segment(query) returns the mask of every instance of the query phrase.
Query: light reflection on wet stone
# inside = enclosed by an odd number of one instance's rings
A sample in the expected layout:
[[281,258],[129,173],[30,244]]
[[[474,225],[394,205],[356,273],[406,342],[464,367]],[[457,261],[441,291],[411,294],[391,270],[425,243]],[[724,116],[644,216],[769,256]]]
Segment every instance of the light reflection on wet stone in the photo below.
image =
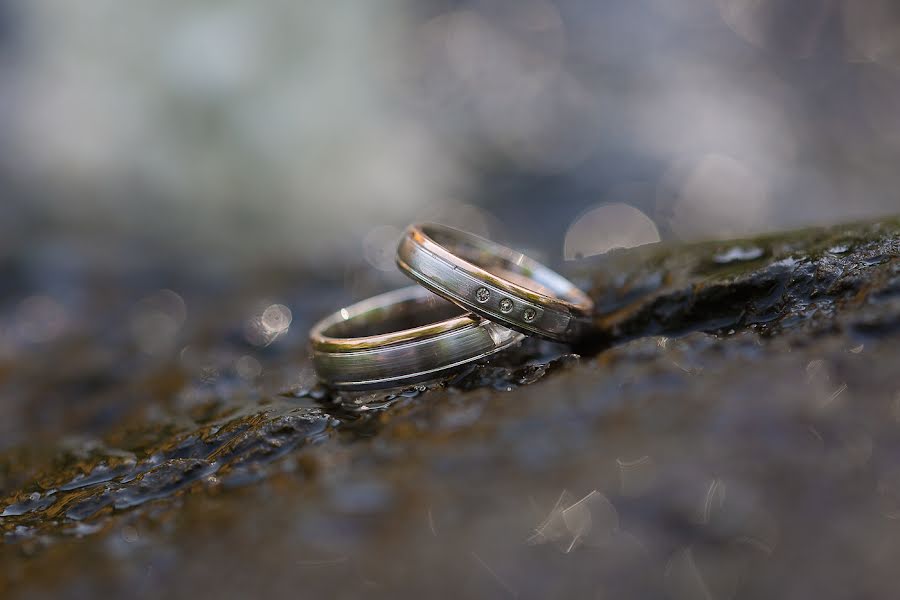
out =
[[721,485],[714,491],[715,495],[705,506],[705,518],[704,529],[707,534],[734,543],[747,545],[769,555],[773,553],[778,543],[779,535],[779,528],[773,517],[764,507],[760,498],[756,497],[756,491],[733,483],[731,486]]
[[565,552],[569,552],[580,544],[593,546],[603,544],[618,528],[619,520],[615,509],[606,497],[595,490],[561,511],[562,520],[571,536],[571,543],[566,547]]
[[710,524],[711,516],[721,509],[727,493],[727,486],[725,482],[719,479],[715,479],[709,483],[709,487],[703,499],[701,508],[698,512],[698,517],[697,522],[703,525]]
[[728,264],[734,262],[755,260],[761,257],[763,252],[760,248],[735,246],[713,257],[713,261],[718,264]]
[[621,481],[621,495],[634,497],[643,495],[652,488],[656,478],[656,465],[652,457],[648,456],[644,456],[633,460],[628,460],[621,458],[617,458],[616,461],[620,471]]
[[529,539],[529,543],[538,544],[550,541],[558,541],[566,535],[567,531],[567,527],[563,518],[562,513],[565,508],[572,505],[575,499],[571,493],[564,489],[555,504],[547,516],[535,529],[534,533]]
[[721,547],[687,546],[676,552],[665,567],[665,581],[668,594],[678,600],[728,600],[735,597],[750,567],[750,560],[746,553],[738,547],[730,546]]

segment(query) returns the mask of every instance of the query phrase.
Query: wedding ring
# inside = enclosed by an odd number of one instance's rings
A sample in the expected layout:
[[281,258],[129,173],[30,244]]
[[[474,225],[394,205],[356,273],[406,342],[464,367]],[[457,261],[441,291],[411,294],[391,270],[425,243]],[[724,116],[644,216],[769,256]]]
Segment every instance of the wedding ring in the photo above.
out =
[[570,342],[578,339],[589,322],[593,304],[590,298],[573,284],[552,270],[520,253],[480,237],[448,227],[434,224],[420,224],[409,227],[398,246],[397,261],[399,268],[418,283],[439,295],[482,317],[529,335],[534,335],[560,342]]
[[331,387],[345,389],[365,389],[406,385],[439,377],[467,364],[489,356],[518,342],[523,338],[521,334],[497,324],[466,313],[456,305],[446,301],[420,286],[412,286],[373,297],[343,309],[317,323],[310,332],[313,364],[319,379]]

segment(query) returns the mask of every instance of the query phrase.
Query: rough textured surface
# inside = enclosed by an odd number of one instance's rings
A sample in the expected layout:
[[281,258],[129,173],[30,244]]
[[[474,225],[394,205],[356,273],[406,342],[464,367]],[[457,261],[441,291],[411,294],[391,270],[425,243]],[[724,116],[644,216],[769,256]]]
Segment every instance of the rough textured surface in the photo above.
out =
[[[0,349],[0,532],[0,587],[5,597],[122,597],[263,596],[393,597],[418,593],[441,597],[637,597],[654,598],[891,597],[900,583],[900,345],[900,221],[884,221],[735,242],[640,248],[582,262],[572,272],[598,301],[597,330],[577,351],[531,341],[493,361],[431,386],[335,399],[314,385],[304,357],[307,324],[339,302],[334,281],[271,267],[243,280],[88,258],[80,262],[62,255],[14,257],[2,264],[0,320],[7,341]],[[263,298],[280,298],[293,311],[293,325],[271,344],[258,340]],[[36,326],[34,315],[56,315],[59,327]],[[178,333],[157,336],[174,322]]]

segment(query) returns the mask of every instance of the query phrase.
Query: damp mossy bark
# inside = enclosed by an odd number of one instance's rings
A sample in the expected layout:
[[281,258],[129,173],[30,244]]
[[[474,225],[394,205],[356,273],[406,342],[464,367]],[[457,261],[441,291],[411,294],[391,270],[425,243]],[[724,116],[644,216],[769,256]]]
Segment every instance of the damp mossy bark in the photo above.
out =
[[[579,261],[568,271],[597,301],[593,332],[575,349],[531,340],[505,354],[433,385],[337,398],[312,383],[301,324],[328,310],[333,282],[276,265],[224,284],[164,270],[139,279],[90,267],[73,279],[87,301],[77,326],[49,341],[13,348],[0,356],[0,388],[6,425],[0,459],[0,589],[5,597],[138,597],[357,596],[570,597],[579,596],[707,598],[842,597],[890,597],[896,593],[900,537],[900,219],[885,220],[738,240],[642,247]],[[165,284],[186,297],[188,324],[168,353],[145,357],[115,325],[129,316],[128,299]],[[294,298],[291,334],[264,348],[250,347],[239,334],[257,298]],[[244,375],[232,365],[248,354],[260,363],[262,374]],[[33,262],[4,267],[37,280]]]

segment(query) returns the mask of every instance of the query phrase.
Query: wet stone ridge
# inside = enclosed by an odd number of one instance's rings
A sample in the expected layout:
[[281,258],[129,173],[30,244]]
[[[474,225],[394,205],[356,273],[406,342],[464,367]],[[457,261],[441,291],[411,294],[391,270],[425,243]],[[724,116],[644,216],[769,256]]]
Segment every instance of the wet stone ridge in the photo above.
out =
[[11,496],[0,515],[6,523],[16,523],[13,528],[4,530],[7,540],[33,537],[43,532],[82,533],[86,530],[79,524],[101,513],[130,509],[155,500],[175,498],[183,489],[196,483],[227,488],[252,482],[266,475],[266,466],[302,446],[327,438],[332,420],[320,408],[298,407],[286,404],[279,406],[255,406],[252,413],[224,416],[192,431],[173,434],[151,453],[110,448],[100,445],[68,450],[59,457],[57,465],[26,489]]
[[[900,251],[894,223],[882,223],[869,226],[845,227],[806,231],[792,236],[775,236],[739,242],[711,243],[694,247],[690,253],[668,248],[649,247],[616,254],[586,269],[584,280],[592,284],[592,294],[598,304],[595,322],[599,331],[607,331],[606,342],[615,343],[627,338],[657,334],[675,335],[690,331],[726,332],[730,329],[752,328],[769,335],[788,329],[821,327],[841,309],[862,307],[873,293],[877,297],[896,294],[896,259]],[[604,337],[598,335],[586,342],[595,344]]]
[[[313,384],[306,366],[302,324],[334,300],[297,294],[309,305],[290,304],[295,326],[275,343],[251,350],[240,318],[252,303],[236,294],[233,307],[203,310],[222,290],[202,282],[177,286],[191,315],[170,354],[147,361],[109,328],[109,308],[88,303],[78,325],[37,346],[23,344],[0,355],[0,396],[26,436],[0,451],[0,528],[6,542],[0,550],[0,588],[10,597],[47,593],[57,596],[190,597],[202,592],[231,598],[262,594],[395,597],[416,594],[494,597],[774,598],[781,597],[889,597],[897,587],[900,531],[900,221],[887,221],[719,243],[638,248],[580,262],[572,272],[597,301],[594,332],[577,351],[529,340],[513,351],[429,386],[337,398]],[[275,283],[299,277],[277,269],[254,283],[264,297],[291,297]],[[28,398],[55,417],[44,419],[14,398]],[[17,266],[19,274],[45,266]]]

